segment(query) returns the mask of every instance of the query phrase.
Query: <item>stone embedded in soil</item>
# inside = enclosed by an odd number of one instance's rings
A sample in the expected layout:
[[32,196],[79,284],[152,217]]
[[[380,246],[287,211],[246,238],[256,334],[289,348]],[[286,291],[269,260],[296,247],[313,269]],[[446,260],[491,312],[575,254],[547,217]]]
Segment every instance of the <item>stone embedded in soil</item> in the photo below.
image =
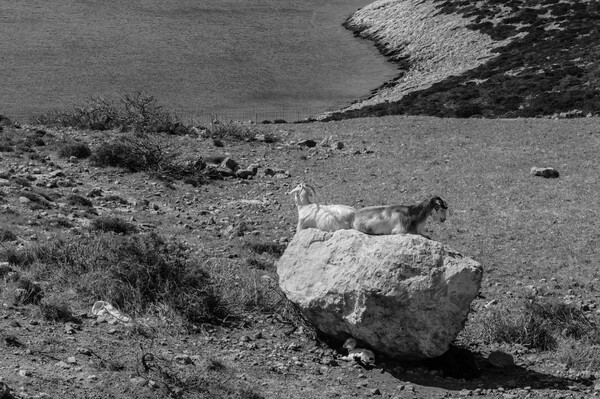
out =
[[540,176],[546,178],[558,178],[560,174],[559,173],[556,169],[549,167],[532,167],[530,171],[530,174],[536,176]]

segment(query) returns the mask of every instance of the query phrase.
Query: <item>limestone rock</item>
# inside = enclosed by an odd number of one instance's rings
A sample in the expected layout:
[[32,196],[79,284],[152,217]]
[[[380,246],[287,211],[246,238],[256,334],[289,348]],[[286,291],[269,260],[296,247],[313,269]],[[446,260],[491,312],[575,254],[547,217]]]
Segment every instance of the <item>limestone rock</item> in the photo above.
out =
[[350,336],[364,342],[377,352],[406,360],[430,358],[442,355],[463,327],[472,302],[479,292],[483,271],[479,263],[456,252],[440,243],[415,235],[397,235],[371,236],[352,230],[342,230],[331,233],[313,229],[305,229],[297,233],[278,262],[277,269],[280,285],[287,298],[297,305],[308,319],[322,332],[342,342]]

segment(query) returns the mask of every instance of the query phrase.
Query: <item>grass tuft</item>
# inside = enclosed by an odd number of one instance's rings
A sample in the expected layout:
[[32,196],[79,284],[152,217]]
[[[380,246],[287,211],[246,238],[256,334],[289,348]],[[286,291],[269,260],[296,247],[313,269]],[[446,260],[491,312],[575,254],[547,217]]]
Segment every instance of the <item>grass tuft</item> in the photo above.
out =
[[66,322],[73,321],[76,319],[73,314],[70,307],[69,303],[64,300],[60,299],[44,299],[39,305],[39,309],[43,319],[48,321],[55,322]]
[[119,234],[128,235],[137,232],[137,227],[134,225],[120,218],[116,217],[100,217],[93,220],[91,224],[91,228],[98,231],[105,232],[111,232]]
[[75,206],[92,207],[93,207],[93,205],[92,201],[82,196],[76,194],[72,194],[66,197],[67,204]]
[[513,344],[519,344],[531,349],[546,350],[554,350],[558,348],[559,339],[568,338],[579,340],[584,339],[589,342],[600,343],[600,335],[595,323],[588,318],[581,310],[573,305],[555,300],[538,301],[529,299],[525,301],[519,311],[513,312],[507,310],[495,309],[490,312],[482,325],[484,341]]
[[0,242],[13,241],[17,240],[17,235],[12,231],[8,229],[1,227],[0,228]]
[[272,242],[266,242],[258,240],[254,238],[249,238],[245,240],[244,245],[249,249],[254,252],[258,254],[262,254],[266,253],[277,258],[281,256],[284,252],[287,246],[285,244],[281,244]]

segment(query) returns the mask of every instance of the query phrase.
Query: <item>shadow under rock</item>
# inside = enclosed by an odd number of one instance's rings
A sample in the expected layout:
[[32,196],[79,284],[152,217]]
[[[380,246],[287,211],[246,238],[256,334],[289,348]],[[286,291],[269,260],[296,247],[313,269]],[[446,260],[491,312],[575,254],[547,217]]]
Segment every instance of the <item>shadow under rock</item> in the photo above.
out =
[[[496,359],[486,358],[481,354],[472,352],[466,349],[451,345],[449,351],[437,358],[414,362],[400,362],[387,359],[383,369],[399,380],[406,381],[416,384],[441,388],[446,390],[481,389],[516,389],[528,387],[533,390],[540,389],[547,389],[568,390],[575,385],[589,386],[593,384],[592,380],[584,379],[575,380],[537,372],[515,364],[511,355],[501,352],[495,352]],[[405,371],[416,368],[423,368],[431,370],[441,371],[445,377],[425,372],[420,374],[409,374]],[[498,358],[504,360],[504,364],[498,364]]]

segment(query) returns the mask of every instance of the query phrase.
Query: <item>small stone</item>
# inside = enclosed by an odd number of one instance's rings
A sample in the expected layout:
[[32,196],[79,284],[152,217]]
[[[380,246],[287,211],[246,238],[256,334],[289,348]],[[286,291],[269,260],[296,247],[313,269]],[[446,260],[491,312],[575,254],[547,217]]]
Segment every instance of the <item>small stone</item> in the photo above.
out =
[[144,386],[148,384],[148,382],[145,378],[141,377],[132,377],[134,378],[130,378],[130,383],[136,386]]
[[316,146],[317,144],[318,143],[314,140],[308,139],[306,140],[302,140],[297,143],[298,146],[311,148]]
[[549,167],[532,167],[530,171],[530,174],[536,176],[540,176],[546,178],[558,178],[559,176],[559,172],[553,168]]
[[87,197],[97,197],[102,196],[103,192],[103,191],[101,188],[97,187],[95,188],[94,188],[87,193]]
[[17,373],[22,377],[28,377],[32,375],[31,371],[26,369],[22,369]]
[[190,356],[188,355],[183,354],[179,355],[174,356],[174,360],[180,364],[184,365],[193,364],[193,362]]
[[499,351],[494,351],[489,354],[487,359],[492,365],[496,367],[501,368],[511,367],[515,365],[512,355]]
[[70,323],[68,323],[64,325],[64,330],[66,334],[73,334],[76,332],[76,328]]
[[236,171],[236,177],[244,179],[247,179],[255,175],[256,174],[251,171],[253,170],[242,169],[240,169]]
[[56,362],[55,367],[64,369],[68,369],[71,368],[71,365],[63,361],[61,361],[57,363]]
[[374,396],[377,395],[381,395],[381,391],[377,388],[375,388],[370,391],[370,394]]
[[288,345],[287,349],[295,351],[300,350],[300,345],[297,343],[296,342],[292,342],[292,343]]
[[240,338],[240,342],[250,342],[251,340],[249,336],[245,335],[244,335]]
[[92,355],[92,351],[90,349],[86,348],[77,347],[79,348],[76,349],[78,353],[83,355],[90,356]]
[[72,356],[67,358],[66,363],[74,365],[75,364],[77,364],[77,361],[75,357]]
[[49,176],[51,178],[56,178],[65,177],[65,175],[63,171],[58,170],[50,173]]

